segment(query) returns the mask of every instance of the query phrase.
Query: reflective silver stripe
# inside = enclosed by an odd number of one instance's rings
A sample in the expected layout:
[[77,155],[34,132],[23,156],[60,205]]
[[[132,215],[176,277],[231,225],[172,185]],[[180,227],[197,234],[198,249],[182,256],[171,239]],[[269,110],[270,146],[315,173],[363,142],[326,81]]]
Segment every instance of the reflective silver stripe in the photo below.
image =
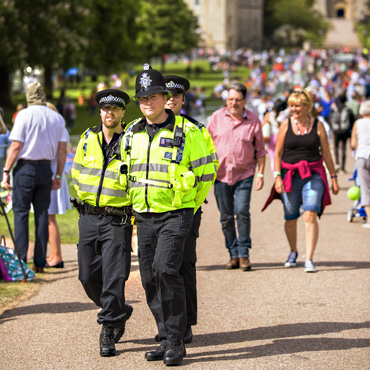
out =
[[196,183],[203,182],[212,182],[214,178],[214,174],[203,174],[203,175],[199,177],[199,176],[194,177],[196,178]]
[[78,180],[74,178],[72,178],[71,184],[74,185],[79,185]]
[[[126,191],[121,189],[111,189],[102,187],[101,194],[104,195],[115,197],[119,197],[121,198],[126,196]],[[96,194],[98,190],[98,186],[93,185],[89,185],[81,183],[79,185],[79,190],[83,192],[91,193]]]
[[126,197],[127,194],[125,190],[114,189],[104,188],[103,186],[101,193],[103,195],[115,197],[120,198]]
[[218,156],[216,152],[215,153],[211,153],[211,156],[213,160],[218,160]]
[[74,162],[73,163],[72,168],[78,171],[79,171],[83,168],[82,164],[81,164]]
[[92,176],[95,176],[100,177],[102,172],[102,170],[101,169],[85,167],[82,167],[80,171],[80,174]]
[[168,189],[169,189],[169,186],[163,186],[151,184],[146,184],[142,182],[130,181],[129,182],[129,188],[134,188],[143,187],[147,185],[151,187],[161,188]]
[[166,180],[156,179],[145,179],[139,178],[135,176],[129,176],[129,180],[134,182],[146,184],[155,186],[159,186],[162,187],[161,184],[161,183],[166,184],[168,185],[165,187],[171,188],[172,186],[170,182],[171,181]]
[[107,170],[106,169],[104,176],[106,178],[112,179],[114,180],[118,180],[119,178],[119,174],[115,172]]
[[81,183],[79,183],[79,190],[85,192],[94,193],[96,194],[98,190],[98,186],[85,184]]
[[196,160],[191,162],[192,167],[195,168],[211,163],[213,163],[212,157],[210,154],[209,156],[200,158]]
[[[153,171],[167,173],[168,171],[168,165],[160,164],[149,163],[149,171]],[[130,171],[131,173],[136,172],[145,172],[147,168],[147,164],[145,163],[143,164],[135,164],[131,166],[130,167]]]

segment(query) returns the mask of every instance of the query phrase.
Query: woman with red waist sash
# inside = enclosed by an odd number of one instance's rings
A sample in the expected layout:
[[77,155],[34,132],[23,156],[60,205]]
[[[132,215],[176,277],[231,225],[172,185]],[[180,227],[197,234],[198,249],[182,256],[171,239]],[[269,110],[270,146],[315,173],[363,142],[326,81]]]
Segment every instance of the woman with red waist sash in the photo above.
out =
[[284,205],[285,231],[291,251],[285,265],[287,267],[295,267],[298,254],[297,247],[297,221],[300,215],[300,208],[302,207],[306,233],[306,249],[305,272],[317,272],[313,263],[313,255],[317,244],[319,230],[317,217],[322,215],[325,207],[331,203],[326,173],[323,163],[324,161],[331,175],[332,185],[332,191],[334,195],[338,194],[339,188],[333,160],[331,154],[325,129],[322,123],[309,115],[313,104],[305,91],[295,91],[289,96],[288,103],[291,113],[291,117],[282,122],[279,130],[274,157],[274,171],[275,184],[263,211],[274,198],[280,197]]

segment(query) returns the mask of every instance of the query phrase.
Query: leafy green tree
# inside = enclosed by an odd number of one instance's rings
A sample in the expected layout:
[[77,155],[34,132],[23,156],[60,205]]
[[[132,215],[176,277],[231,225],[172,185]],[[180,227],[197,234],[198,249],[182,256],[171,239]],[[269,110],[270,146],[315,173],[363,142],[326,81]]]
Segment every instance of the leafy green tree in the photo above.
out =
[[142,0],[141,5],[140,14],[137,20],[138,35],[137,38],[137,44],[141,57],[142,61],[147,61],[153,57],[162,58],[162,71],[164,70],[165,58],[165,54],[178,53],[184,53],[197,46],[199,38],[196,30],[198,26],[196,18],[183,0]]
[[11,73],[17,68],[21,67],[25,63],[27,56],[26,45],[27,27],[20,21],[20,11],[16,6],[15,1],[0,1],[0,48],[1,52],[0,63],[0,105],[5,106],[11,106],[10,91],[11,82],[10,79]]
[[[302,46],[302,40],[308,40],[316,44],[322,43],[325,35],[329,28],[329,24],[324,19],[322,15],[317,12],[312,8],[314,1],[312,0],[265,0],[265,7],[264,34],[267,40],[271,39],[277,29],[279,37],[275,37],[274,40],[279,40],[279,46]],[[289,36],[286,40],[286,42],[280,37],[284,30],[288,30],[290,31],[285,33]],[[305,31],[305,37],[302,39],[302,31]],[[296,44],[292,45],[292,40],[296,40]],[[290,27],[280,27],[288,25]],[[297,32],[294,31],[296,28]]]
[[136,38],[136,21],[137,13],[139,8],[137,0],[121,0],[117,1],[105,0],[91,0],[90,8],[91,12],[88,24],[89,30],[89,38],[85,54],[82,59],[84,66],[93,70],[101,72],[107,75],[123,68],[124,63],[135,62],[137,49],[135,44]]

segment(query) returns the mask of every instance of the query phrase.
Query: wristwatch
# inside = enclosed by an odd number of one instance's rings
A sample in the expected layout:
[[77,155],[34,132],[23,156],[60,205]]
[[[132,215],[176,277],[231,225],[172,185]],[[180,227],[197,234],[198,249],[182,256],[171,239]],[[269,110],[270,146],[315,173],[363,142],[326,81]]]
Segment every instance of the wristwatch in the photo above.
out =
[[10,173],[10,170],[6,170],[4,166],[3,171],[3,173]]

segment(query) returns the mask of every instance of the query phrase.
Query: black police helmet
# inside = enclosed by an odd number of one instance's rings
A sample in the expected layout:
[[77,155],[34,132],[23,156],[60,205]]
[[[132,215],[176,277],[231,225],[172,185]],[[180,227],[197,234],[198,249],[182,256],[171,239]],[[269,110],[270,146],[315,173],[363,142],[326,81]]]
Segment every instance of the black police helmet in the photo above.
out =
[[108,106],[115,106],[123,108],[128,104],[129,104],[130,100],[129,96],[124,92],[122,90],[114,89],[107,89],[99,91],[95,95],[95,100],[99,107]]
[[147,63],[146,63],[143,70],[137,75],[136,80],[136,95],[132,98],[137,101],[139,97],[147,97],[154,94],[159,93],[166,93],[169,99],[171,95],[169,91],[166,87],[165,82],[163,76],[159,71],[155,70]]
[[166,87],[171,93],[175,93],[184,94],[189,90],[190,86],[190,82],[186,79],[180,76],[174,75],[168,75],[164,76]]

